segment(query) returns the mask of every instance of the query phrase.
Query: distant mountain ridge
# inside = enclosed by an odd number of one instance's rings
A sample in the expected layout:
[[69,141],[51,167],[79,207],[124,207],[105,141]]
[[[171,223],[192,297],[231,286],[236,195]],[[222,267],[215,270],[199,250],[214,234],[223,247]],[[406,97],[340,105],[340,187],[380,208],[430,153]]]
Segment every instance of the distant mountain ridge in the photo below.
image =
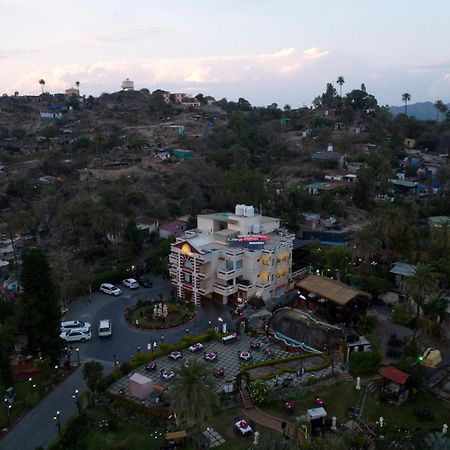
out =
[[[433,103],[428,101],[429,102],[421,102],[409,104],[407,108],[408,116],[413,116],[419,120],[436,120],[437,116],[437,112],[435,107]],[[404,113],[405,109],[404,105],[402,106],[390,106],[389,111],[394,115]],[[450,103],[448,103],[447,106],[450,111]]]

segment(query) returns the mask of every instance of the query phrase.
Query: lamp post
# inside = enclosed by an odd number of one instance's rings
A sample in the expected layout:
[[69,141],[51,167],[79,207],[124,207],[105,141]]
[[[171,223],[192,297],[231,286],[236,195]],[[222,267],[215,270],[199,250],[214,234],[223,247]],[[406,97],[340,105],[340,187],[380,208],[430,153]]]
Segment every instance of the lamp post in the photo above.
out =
[[211,320],[209,320],[208,323],[208,327],[211,328],[212,324]]
[[161,335],[161,343],[164,343],[165,336],[163,335]]
[[61,436],[61,428],[60,415],[60,411],[57,411],[55,416],[53,418],[58,429],[59,436]]
[[33,391],[33,388],[32,377],[29,377],[28,382],[29,380],[30,386],[30,395]]
[[71,361],[72,347],[65,347],[65,352],[67,359],[67,365],[69,369],[71,366]]
[[219,324],[218,329],[219,327],[219,332],[222,332],[223,322],[223,320],[220,316],[218,319]]
[[12,406],[13,405],[8,404],[7,411],[7,423],[8,427],[10,423],[10,417]]
[[72,397],[74,400],[76,404],[78,412],[79,414],[81,411],[80,402],[79,393],[78,389],[76,389],[73,396]]
[[77,347],[75,350],[77,354],[77,363],[79,367],[80,365],[80,349]]
[[189,335],[189,328],[186,328],[186,334]]

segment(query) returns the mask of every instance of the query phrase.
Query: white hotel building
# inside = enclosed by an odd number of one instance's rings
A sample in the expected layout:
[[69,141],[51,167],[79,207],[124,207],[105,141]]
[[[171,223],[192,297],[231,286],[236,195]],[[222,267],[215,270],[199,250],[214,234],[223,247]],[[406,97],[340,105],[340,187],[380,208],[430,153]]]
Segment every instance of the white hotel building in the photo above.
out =
[[245,300],[253,296],[260,297],[264,300],[277,297],[286,292],[291,277],[293,241],[295,236],[280,227],[280,219],[255,214],[253,206],[236,205],[235,213],[217,213],[197,216],[197,229],[186,231],[185,236],[179,238],[172,244],[169,262],[171,279],[177,289],[178,297],[200,304],[203,299],[220,298],[224,304],[231,299]]

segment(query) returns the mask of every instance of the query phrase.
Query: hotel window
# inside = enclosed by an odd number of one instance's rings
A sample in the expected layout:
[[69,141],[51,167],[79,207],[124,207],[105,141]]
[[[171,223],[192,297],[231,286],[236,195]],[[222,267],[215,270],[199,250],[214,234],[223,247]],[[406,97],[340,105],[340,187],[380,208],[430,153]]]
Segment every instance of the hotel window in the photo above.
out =
[[237,260],[236,263],[236,269],[241,269],[242,267],[242,260]]
[[188,283],[192,283],[192,275],[190,274],[184,274],[184,281]]
[[192,260],[189,259],[185,259],[184,264],[183,264],[185,268],[187,268],[192,269],[193,265]]
[[226,269],[227,271],[234,270],[234,262],[231,260],[226,260]]

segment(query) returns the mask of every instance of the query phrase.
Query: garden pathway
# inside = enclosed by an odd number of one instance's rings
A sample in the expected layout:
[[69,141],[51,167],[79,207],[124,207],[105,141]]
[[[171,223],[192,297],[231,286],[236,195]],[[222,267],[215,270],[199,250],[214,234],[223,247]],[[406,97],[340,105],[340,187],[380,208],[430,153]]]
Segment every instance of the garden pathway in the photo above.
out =
[[293,438],[294,434],[294,425],[292,422],[286,421],[278,417],[270,415],[255,407],[256,408],[242,410],[242,413],[246,415],[249,419],[261,425],[272,429],[282,433],[282,423],[285,422],[286,426],[285,433],[288,438]]

